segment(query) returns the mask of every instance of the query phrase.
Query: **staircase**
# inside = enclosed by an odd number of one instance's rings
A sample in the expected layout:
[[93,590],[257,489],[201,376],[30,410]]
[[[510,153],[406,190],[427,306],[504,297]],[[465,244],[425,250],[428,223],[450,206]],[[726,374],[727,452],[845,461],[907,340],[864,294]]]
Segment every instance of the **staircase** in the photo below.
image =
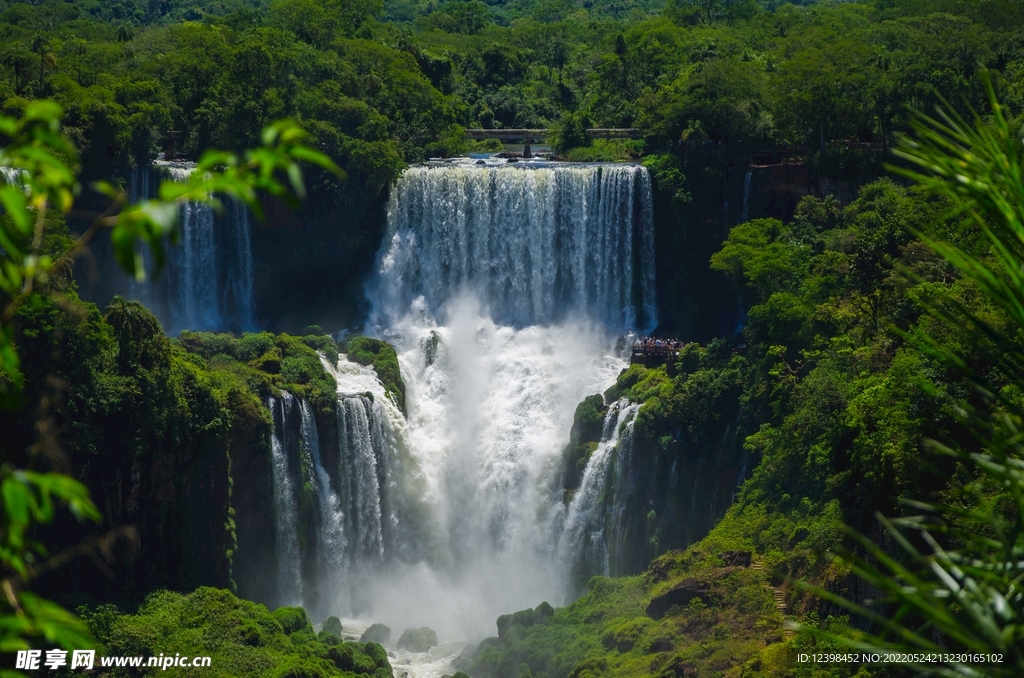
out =
[[[768,585],[772,592],[772,596],[775,607],[783,617],[784,621],[790,621],[794,619],[789,613],[788,605],[786,602],[784,593],[782,588]],[[764,567],[762,561],[754,561],[751,565],[751,569],[760,573],[764,574]],[[795,635],[793,630],[787,627],[783,627],[785,636],[790,639]]]

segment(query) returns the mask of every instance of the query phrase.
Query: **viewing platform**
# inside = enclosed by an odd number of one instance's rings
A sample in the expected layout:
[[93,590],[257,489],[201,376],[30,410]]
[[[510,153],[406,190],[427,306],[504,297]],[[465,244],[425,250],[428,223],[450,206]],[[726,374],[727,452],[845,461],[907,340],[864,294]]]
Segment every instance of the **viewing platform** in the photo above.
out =
[[647,337],[633,343],[630,364],[641,364],[647,367],[652,367],[662,364],[674,362],[684,345],[681,341],[669,339],[664,340]]

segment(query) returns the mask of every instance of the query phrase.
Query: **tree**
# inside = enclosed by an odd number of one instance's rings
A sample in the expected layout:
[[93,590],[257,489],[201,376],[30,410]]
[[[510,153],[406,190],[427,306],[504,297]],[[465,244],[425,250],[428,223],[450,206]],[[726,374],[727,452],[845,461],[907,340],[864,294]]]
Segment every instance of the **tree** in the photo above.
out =
[[1024,327],[1024,161],[1018,127],[1009,123],[989,86],[992,115],[987,121],[976,114],[971,124],[947,107],[940,109],[941,120],[920,116],[913,123],[915,136],[901,138],[895,152],[910,164],[893,169],[916,182],[926,193],[950,200],[963,229],[979,231],[984,245],[980,254],[943,234],[939,227],[921,237],[1006,316],[1004,328],[994,325],[989,318],[943,291],[926,307],[942,329],[972,345],[990,367],[982,372],[971,369],[961,350],[951,347],[923,329],[910,337],[924,351],[973,382],[982,406],[960,403],[964,425],[975,435],[975,446],[929,440],[930,447],[958,461],[966,477],[943,503],[907,502],[923,514],[892,521],[878,517],[902,553],[901,560],[863,536],[853,534],[865,555],[844,554],[852,572],[882,594],[870,607],[809,586],[821,597],[843,606],[875,624],[878,634],[855,632],[840,636],[810,627],[809,632],[867,652],[937,653],[938,661],[913,662],[911,669],[947,676],[1020,676],[1024,671],[1024,447],[1020,435],[1024,406],[1019,395],[1024,379],[1024,351],[1017,340]]
[[33,37],[31,49],[32,52],[39,55],[40,59],[39,84],[40,91],[42,89],[44,78],[44,68],[47,63],[55,64],[50,51],[50,40],[42,34],[38,34]]

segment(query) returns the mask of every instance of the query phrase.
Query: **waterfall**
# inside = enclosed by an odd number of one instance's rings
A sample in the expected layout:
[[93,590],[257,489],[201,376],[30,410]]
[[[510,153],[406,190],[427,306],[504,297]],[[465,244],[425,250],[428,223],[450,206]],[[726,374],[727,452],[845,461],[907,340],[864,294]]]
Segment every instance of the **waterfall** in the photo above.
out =
[[339,395],[337,406],[340,449],[339,468],[345,505],[349,508],[347,521],[356,557],[363,562],[382,562],[384,558],[383,511],[384,474],[387,462],[383,444],[382,419],[374,409],[375,401],[364,395]]
[[551,167],[413,167],[405,172],[393,190],[388,209],[388,230],[375,309],[384,313],[383,323],[392,322],[420,297],[432,313],[465,289],[472,289],[496,322],[517,327],[556,322],[580,311],[614,329],[657,325],[654,279],[653,238],[650,177],[645,168],[633,165],[570,165]]
[[[228,198],[223,214],[218,214],[207,205],[191,202],[181,207],[179,243],[169,246],[164,271],[156,272],[148,249],[142,249],[148,281],[142,285],[130,279],[120,292],[143,303],[155,313],[169,334],[176,334],[183,329],[199,330],[242,331],[255,329],[253,286],[254,268],[251,243],[251,217],[246,206]],[[133,169],[130,184],[130,197],[133,202],[150,199],[156,196],[160,180],[168,178],[178,181],[186,180],[194,167],[189,163],[159,163],[153,168]]]
[[745,223],[749,218],[749,198],[752,175],[752,170],[748,169],[744,178],[743,201],[743,208],[741,222],[739,223]]
[[[609,551],[605,529],[608,511],[616,508],[618,496],[613,498],[610,510],[606,498],[610,485],[620,488],[623,468],[622,459],[628,451],[635,414],[640,407],[623,399],[609,406],[603,424],[601,441],[588,460],[580,485],[569,505],[558,547],[559,557],[563,571],[572,573],[576,578],[585,580],[594,573],[609,574]],[[608,478],[608,470],[614,466],[613,478]]]
[[314,604],[329,611],[336,610],[344,601],[344,583],[346,567],[346,539],[344,527],[344,518],[339,497],[332,487],[330,478],[321,461],[319,437],[311,405],[304,399],[299,401],[301,417],[301,435],[304,448],[309,452],[313,464],[314,490],[318,514],[317,535],[317,582],[323,591]]
[[[370,330],[394,345],[406,387],[406,417],[392,403],[370,370],[342,359],[333,367],[338,384],[340,502],[345,518],[351,588],[360,591],[375,619],[402,627],[429,625],[443,633],[486,634],[496,615],[547,600],[561,604],[567,595],[557,543],[568,515],[555,479],[577,404],[588,395],[604,391],[628,364],[622,335],[657,324],[650,176],[637,165],[531,163],[470,165],[456,162],[408,168],[391,190],[386,233],[369,293]],[[574,513],[584,522],[586,510],[577,505]],[[597,457],[614,456],[608,448]]]
[[270,396],[267,403],[274,422],[271,444],[275,522],[274,528],[278,571],[277,576],[277,602],[281,605],[296,605],[302,602],[302,580],[298,517],[298,500],[291,474],[288,456],[288,422],[294,407],[294,397],[282,390],[280,401]]

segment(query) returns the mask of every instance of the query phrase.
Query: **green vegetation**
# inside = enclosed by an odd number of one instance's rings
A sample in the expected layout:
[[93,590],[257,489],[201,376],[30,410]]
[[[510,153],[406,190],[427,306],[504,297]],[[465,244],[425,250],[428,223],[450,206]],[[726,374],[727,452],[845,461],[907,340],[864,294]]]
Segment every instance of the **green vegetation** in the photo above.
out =
[[192,332],[186,330],[181,333],[177,340],[171,340],[189,353],[203,358],[203,366],[214,371],[228,373],[253,392],[263,397],[285,390],[295,396],[308,398],[318,412],[328,415],[333,412],[337,388],[334,378],[324,371],[318,352],[322,352],[328,360],[337,360],[337,346],[327,335],[312,335],[305,337],[292,337],[286,334],[276,335],[267,332],[245,333],[238,338],[226,333]]
[[[876,512],[918,532],[900,545],[912,565],[884,562],[898,580],[933,584],[912,566],[942,567],[955,582],[981,582],[973,598],[955,589],[946,638],[978,648],[993,640],[964,630],[983,620],[1009,648],[1019,647],[1019,615],[983,616],[992,609],[1020,611],[1003,566],[1020,559],[1019,490],[1020,364],[1020,117],[1024,111],[1024,14],[1014,0],[958,0],[798,3],[711,0],[443,2],[400,0],[61,1],[0,3],[0,97],[4,115],[2,165],[27,171],[27,191],[9,181],[0,187],[3,276],[0,280],[0,388],[14,412],[2,412],[3,566],[18,598],[0,601],[2,651],[24,647],[28,636],[72,647],[85,643],[85,628],[23,588],[49,554],[31,525],[55,521],[53,547],[70,546],[83,529],[54,510],[67,504],[76,518],[137,524],[142,553],[106,584],[72,571],[53,590],[134,602],[159,587],[232,586],[241,529],[231,508],[242,491],[232,480],[255,462],[272,426],[264,401],[284,389],[310,400],[318,418],[334,417],[335,385],[319,361],[338,357],[334,341],[311,327],[309,336],[189,333],[170,341],[142,306],[116,298],[105,311],[80,301],[64,256],[80,248],[64,221],[80,188],[75,177],[106,181],[79,206],[104,209],[131,167],[146,166],[159,149],[202,159],[187,185],[164,185],[160,200],[124,210],[111,222],[118,262],[135,272],[137,240],[159,256],[174,232],[175,203],[232,193],[260,210],[254,191],[303,193],[294,162],[313,158],[322,166],[306,182],[313,197],[338,212],[373,221],[385,188],[407,163],[469,150],[464,127],[551,127],[557,152],[570,160],[643,160],[654,178],[659,290],[665,326],[690,339],[709,333],[700,303],[725,308],[727,280],[749,308],[740,334],[686,346],[671,366],[629,368],[607,393],[580,404],[563,469],[567,501],[597,444],[607,402],[623,397],[641,405],[633,423],[632,453],[645,467],[625,503],[610,566],[620,579],[593,578],[581,600],[552,614],[544,605],[499,618],[497,639],[488,639],[458,668],[498,678],[657,675],[869,675],[885,669],[798,664],[796,652],[827,651],[866,620],[842,617],[797,580],[871,618],[848,563],[830,558],[849,525],[883,547],[848,542],[854,569],[896,600],[876,622],[907,612],[908,625],[947,605],[938,594],[911,596],[857,557],[897,552],[876,527]],[[205,646],[232,671],[289,676],[389,673],[380,646],[339,643],[333,624],[316,636],[301,609],[268,611],[212,588],[188,594],[155,593],[135,616],[93,606],[85,617],[105,646],[131,653]],[[982,119],[996,137],[944,136],[927,166],[926,194],[877,177],[895,134],[911,131],[912,109],[929,110],[944,98],[954,111],[987,110],[987,81],[1005,104],[1005,118]],[[761,149],[800,150],[799,205],[733,227],[722,245],[726,185]],[[390,397],[404,410],[405,388],[393,348],[359,336],[344,347],[351,359],[375,368]],[[587,127],[636,127],[641,140],[589,140]],[[787,638],[772,593],[814,633]],[[78,484],[57,473],[67,461],[105,497],[94,507]],[[343,244],[352,251],[367,252],[379,241],[368,227]],[[169,517],[138,511],[139,491],[166,504]],[[203,154],[210,146],[239,150],[262,142],[271,147],[247,156]],[[922,524],[910,499],[927,502],[944,521]],[[754,472],[727,510],[726,504],[747,461]],[[264,127],[285,116],[309,131],[307,147],[293,126]],[[997,138],[999,152],[979,155],[965,147]],[[351,180],[338,183],[324,154],[336,159]],[[923,550],[922,525],[944,551]],[[732,564],[736,553],[751,553],[757,568]],[[994,410],[1000,416],[975,422],[963,414]],[[842,204],[822,186],[843,184]],[[995,182],[948,181],[967,173]],[[905,144],[903,160],[922,160]]]
[[279,608],[272,613],[264,606],[237,598],[230,591],[202,587],[186,595],[161,590],[150,595],[135,614],[124,614],[111,604],[92,609],[82,608],[78,611],[93,631],[100,645],[97,649],[99,655],[174,656],[187,647],[190,655],[211,657],[210,667],[134,670],[112,669],[105,675],[243,676],[285,678],[325,678],[329,676],[391,678],[393,673],[384,650],[379,644],[343,642],[335,635],[318,639],[303,608]]
[[[587,595],[555,615],[545,630],[498,619],[499,638],[483,641],[471,669],[480,675],[515,678],[524,662],[533,676],[678,675],[887,675],[882,666],[815,666],[795,661],[799,652],[829,652],[845,645],[872,650],[953,648],[1003,653],[1008,664],[984,669],[981,675],[1015,675],[1020,597],[1015,585],[1021,542],[1018,430],[1020,369],[1012,336],[1018,335],[1019,163],[1020,127],[996,118],[975,135],[960,121],[942,139],[954,139],[957,160],[942,164],[950,147],[938,140],[927,155],[906,141],[905,154],[928,158],[927,169],[949,179],[961,176],[966,163],[977,182],[932,181],[930,197],[882,179],[869,185],[845,208],[833,199],[806,197],[790,222],[760,218],[735,227],[712,260],[751,300],[746,325],[737,340],[685,346],[675,364],[651,369],[633,364],[601,399],[588,397],[577,410],[573,444],[601,418],[603,403],[624,397],[642,405],[636,416],[632,455],[641,454],[652,478],[667,474],[668,465],[722,450],[718,437],[731,425],[742,429],[756,468],[725,515],[700,541],[671,531],[659,510],[648,515],[649,525],[623,531],[629,549],[691,547],[655,557],[642,576],[591,580]],[[876,514],[895,516],[903,529],[929,535],[917,540],[890,528],[906,561],[895,560],[876,527]],[[645,500],[668,505],[686,488],[670,485],[646,489]],[[889,595],[869,605],[854,573]],[[786,637],[783,612],[802,622],[807,633]],[[873,638],[858,630],[873,622],[883,635]],[[756,567],[731,564],[743,553],[751,555]],[[980,670],[976,667],[946,667],[947,676]],[[941,641],[919,629],[929,622],[942,633]],[[836,603],[843,602],[857,617],[837,616]],[[873,538],[849,541],[847,526]]]
[[[219,206],[219,195],[235,196],[260,215],[256,191],[265,191],[291,201],[304,194],[300,158],[339,176],[343,173],[326,156],[303,145],[303,132],[290,123],[275,123],[262,131],[262,147],[243,156],[206,149],[197,165],[197,176],[183,183],[163,182],[157,199],[127,205],[124,194],[105,181],[93,186],[113,203],[80,237],[71,238],[64,222],[79,192],[77,151],[61,131],[62,109],[52,101],[16,102],[8,107],[21,110],[20,118],[0,115],[0,133],[5,137],[0,162],[6,171],[0,188],[0,405],[9,410],[28,402],[41,404],[38,418],[5,421],[4,452],[0,475],[4,509],[0,553],[4,598],[0,606],[0,650],[21,650],[41,638],[71,649],[88,644],[84,627],[63,609],[24,590],[34,580],[79,555],[109,556],[112,543],[135,536],[135,529],[122,527],[78,543],[73,550],[54,556],[36,537],[35,527],[56,521],[56,507],[66,507],[78,523],[102,519],[84,484],[65,474],[69,463],[58,437],[58,416],[84,436],[75,441],[93,455],[102,427],[83,418],[103,412],[104,406],[140,403],[139,409],[119,414],[140,415],[141,431],[130,431],[119,452],[130,455],[147,446],[146,436],[174,430],[173,423],[145,416],[165,408],[169,377],[184,395],[201,397],[188,403],[200,411],[209,406],[194,389],[204,386],[188,369],[175,374],[159,342],[163,339],[158,322],[140,305],[114,299],[101,325],[96,308],[81,305],[69,276],[74,259],[100,229],[109,229],[115,258],[126,271],[141,276],[140,242],[149,246],[158,265],[163,261],[165,244],[176,241],[179,207],[189,201]],[[234,537],[231,516],[217,522],[208,544],[196,548],[197,554],[212,548],[230,561]],[[214,418],[210,426],[175,440],[196,450],[223,433],[223,421]],[[50,403],[74,387],[80,409],[72,408],[53,416]],[[67,382],[57,377],[50,364],[68,360],[62,367],[77,378]],[[48,41],[38,36],[33,44],[40,54],[42,78]],[[116,379],[130,375],[141,379],[134,384]],[[221,564],[215,556],[204,566],[216,569]],[[220,575],[230,578],[230,563]]]
[[[795,664],[796,652],[825,652],[837,645],[786,641],[782,615],[776,609],[761,572],[727,565],[714,550],[717,530],[707,539],[707,547],[657,558],[643,575],[615,578],[593,577],[583,598],[526,627],[516,622],[499,637],[486,639],[468,653],[472,658],[459,659],[458,667],[475,676],[521,676],[524,663],[532,678],[619,676],[743,675],[756,677],[778,675],[813,676],[812,669]],[[651,600],[680,594],[685,603],[674,603],[654,619],[644,612]],[[856,668],[840,667],[828,676],[853,676]],[[837,630],[845,621],[836,618],[828,623]]]
[[347,353],[348,359],[359,364],[373,367],[384,386],[387,394],[401,411],[405,412],[406,387],[401,375],[397,355],[393,347],[381,340],[367,337],[352,337],[347,340],[344,349]]
[[376,193],[407,162],[467,149],[460,127],[554,127],[561,152],[590,144],[573,130],[580,126],[641,128],[646,144],[598,143],[592,157],[635,157],[641,150],[665,152],[680,142],[784,142],[852,163],[846,140],[887,144],[892,132],[907,128],[906,103],[926,109],[936,100],[932,87],[953,103],[985,101],[977,73],[994,68],[1013,112],[1024,106],[1021,57],[1013,37],[1022,23],[1012,0],[974,3],[955,0],[790,4],[685,0],[641,3],[532,1],[419,3],[334,0],[326,5],[298,0],[214,2],[118,3],[118,9],[84,0],[41,4],[8,2],[1,17],[6,45],[0,99],[50,96],[67,108],[71,135],[91,177],[124,165],[148,163],[168,129],[181,132],[175,150],[193,155],[210,146],[241,149],[257,143],[260,129],[273,119],[290,116],[309,130],[317,147],[340,162],[356,180],[348,187],[314,180],[315,190]]

